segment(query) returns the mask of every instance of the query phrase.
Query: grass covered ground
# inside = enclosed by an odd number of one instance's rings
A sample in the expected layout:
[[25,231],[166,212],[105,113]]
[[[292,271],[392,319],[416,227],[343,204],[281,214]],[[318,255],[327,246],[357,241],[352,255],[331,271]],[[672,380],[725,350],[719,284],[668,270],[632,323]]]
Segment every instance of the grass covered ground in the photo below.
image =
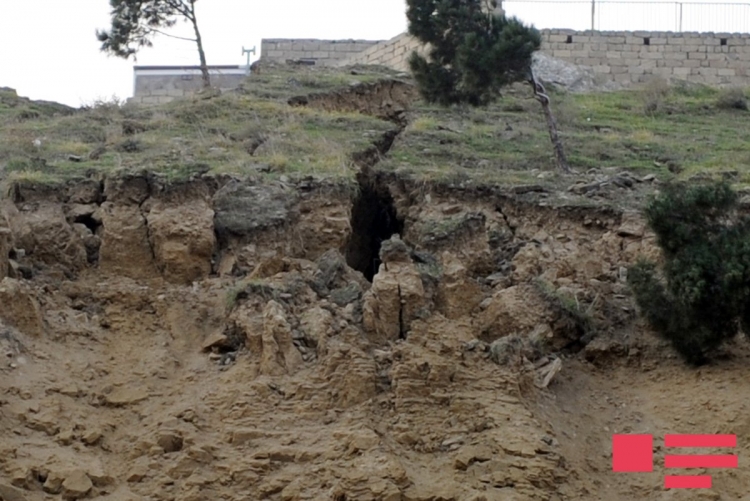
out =
[[[636,175],[656,174],[660,179],[684,178],[706,171],[738,171],[735,177],[738,184],[750,184],[750,112],[732,106],[742,106],[742,90],[727,91],[703,87],[668,86],[663,82],[656,82],[641,89],[585,94],[551,93],[552,103],[570,163],[579,173],[594,169],[604,171],[627,170]],[[554,158],[541,108],[525,86],[514,86],[494,105],[486,109],[458,108],[449,110],[423,105],[415,109],[411,122],[382,166],[418,176],[477,180],[488,182],[499,180],[511,183],[537,180],[554,171]]]
[[[372,117],[288,106],[288,97],[334,90],[395,75],[390,70],[360,67],[354,71],[277,66],[263,68],[239,91],[208,99],[192,98],[151,108],[108,102],[77,110],[50,103],[37,103],[19,98],[9,90],[0,90],[0,177],[49,183],[93,173],[153,169],[175,179],[204,171],[275,177],[315,176],[353,179],[356,172],[350,156],[367,147],[395,125]],[[744,93],[693,86],[670,86],[658,80],[639,90],[584,94],[550,93],[570,163],[580,173],[628,171],[636,175],[656,174],[659,179],[683,178],[702,173],[730,172],[737,185],[750,185],[750,120],[743,106]],[[409,114],[407,126],[379,167],[423,180],[470,180],[475,184],[487,183],[508,185],[533,183],[572,184],[576,181],[556,174],[546,125],[539,106],[526,86],[513,86],[489,109],[442,108],[417,102]]]

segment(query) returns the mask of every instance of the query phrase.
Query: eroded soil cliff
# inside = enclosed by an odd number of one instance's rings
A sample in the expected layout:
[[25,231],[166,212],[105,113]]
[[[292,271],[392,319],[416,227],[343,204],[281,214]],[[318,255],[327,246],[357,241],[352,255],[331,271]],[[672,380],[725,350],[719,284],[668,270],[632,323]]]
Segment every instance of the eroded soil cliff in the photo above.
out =
[[749,485],[741,470],[717,472],[712,493],[662,491],[660,473],[613,476],[609,463],[611,433],[625,432],[670,433],[738,433],[742,450],[750,425],[746,410],[750,387],[741,375],[748,358],[742,341],[728,351],[729,360],[697,370],[686,368],[640,324],[624,281],[627,267],[640,255],[659,257],[652,238],[636,214],[601,209],[546,207],[533,197],[509,193],[412,184],[392,175],[373,175],[357,188],[311,181],[259,185],[210,175],[173,185],[146,174],[73,184],[52,190],[16,184],[0,216],[0,312],[0,433],[0,497],[6,501],[54,499],[171,500],[510,500],[740,499]]

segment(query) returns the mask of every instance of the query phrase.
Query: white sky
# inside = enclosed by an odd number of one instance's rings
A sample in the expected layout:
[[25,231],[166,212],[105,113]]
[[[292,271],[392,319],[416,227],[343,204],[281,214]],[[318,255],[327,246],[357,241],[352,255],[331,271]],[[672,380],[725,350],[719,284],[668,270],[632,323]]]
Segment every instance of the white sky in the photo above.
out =
[[[109,2],[105,0],[0,0],[0,86],[15,88],[20,95],[78,106],[115,95],[121,98],[133,96],[133,61],[110,57],[100,52],[95,30],[109,27]],[[260,49],[260,38],[313,38],[386,40],[406,30],[405,0],[201,0],[195,5],[209,64],[245,64],[247,56],[242,56],[242,47]],[[165,65],[198,64],[194,43],[159,37],[152,48],[142,50],[138,56],[138,65]],[[188,25],[178,25],[170,33],[192,36]]]
[[[36,99],[52,100],[75,106],[114,96],[125,98],[132,96],[134,61],[111,58],[100,52],[95,30],[109,27],[109,2],[105,0],[0,0],[0,85],[15,88],[21,95]],[[301,38],[386,40],[406,30],[405,0],[201,0],[196,4],[209,64],[245,64],[242,47],[260,49],[260,38]],[[644,5],[611,1],[597,7],[596,29],[635,30],[644,29],[677,31],[679,19],[678,3],[672,2]],[[508,13],[540,28],[562,28],[589,29],[591,20],[590,0],[535,1],[506,0],[504,5]],[[717,5],[750,0],[703,0],[703,5],[683,5],[683,29],[697,31],[750,31],[750,5]],[[198,64],[194,43],[162,37],[155,40],[153,48],[139,52],[137,64],[146,65]],[[173,34],[191,36],[189,25],[180,24],[172,30]]]

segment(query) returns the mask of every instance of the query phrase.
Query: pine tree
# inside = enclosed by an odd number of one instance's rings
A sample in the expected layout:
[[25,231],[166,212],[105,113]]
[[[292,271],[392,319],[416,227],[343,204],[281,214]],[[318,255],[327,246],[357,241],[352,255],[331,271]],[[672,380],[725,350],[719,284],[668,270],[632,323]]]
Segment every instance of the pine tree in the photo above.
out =
[[645,210],[647,220],[663,252],[664,264],[660,271],[654,263],[641,261],[628,271],[628,280],[641,311],[655,330],[672,344],[687,361],[696,364],[705,363],[707,355],[725,341],[734,338],[740,328],[750,335],[750,219],[738,214],[738,195],[724,182],[683,185],[666,185],[661,194],[650,201]]
[[549,106],[549,99],[542,84],[536,80],[531,69],[531,56],[541,46],[541,36],[535,28],[526,26],[516,18],[508,18],[502,13],[496,13],[496,0],[407,0],[407,16],[409,23],[409,33],[428,46],[427,58],[414,51],[410,57],[409,64],[422,95],[427,101],[447,106],[464,103],[474,106],[485,106],[500,96],[501,87],[515,82],[526,81],[532,86],[536,98],[542,105],[546,118],[558,165],[563,171],[570,171],[558,133],[556,123]]
[[[198,25],[195,9],[196,0],[110,0],[111,12],[111,28],[107,31],[96,31],[97,38],[102,43],[101,50],[126,59],[143,47],[151,47],[153,38],[158,34],[195,42],[198,50],[204,88],[210,87],[210,78],[201,36]],[[174,26],[180,18],[191,23],[195,34],[195,38],[185,38],[167,34],[161,30]]]

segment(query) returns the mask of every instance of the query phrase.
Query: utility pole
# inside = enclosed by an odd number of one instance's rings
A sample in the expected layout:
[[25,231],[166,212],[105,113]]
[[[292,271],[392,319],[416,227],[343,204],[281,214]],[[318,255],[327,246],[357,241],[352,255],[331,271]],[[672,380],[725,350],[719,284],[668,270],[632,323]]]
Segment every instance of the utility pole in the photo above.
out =
[[591,30],[594,31],[595,29],[595,4],[596,0],[592,0],[591,5]]

